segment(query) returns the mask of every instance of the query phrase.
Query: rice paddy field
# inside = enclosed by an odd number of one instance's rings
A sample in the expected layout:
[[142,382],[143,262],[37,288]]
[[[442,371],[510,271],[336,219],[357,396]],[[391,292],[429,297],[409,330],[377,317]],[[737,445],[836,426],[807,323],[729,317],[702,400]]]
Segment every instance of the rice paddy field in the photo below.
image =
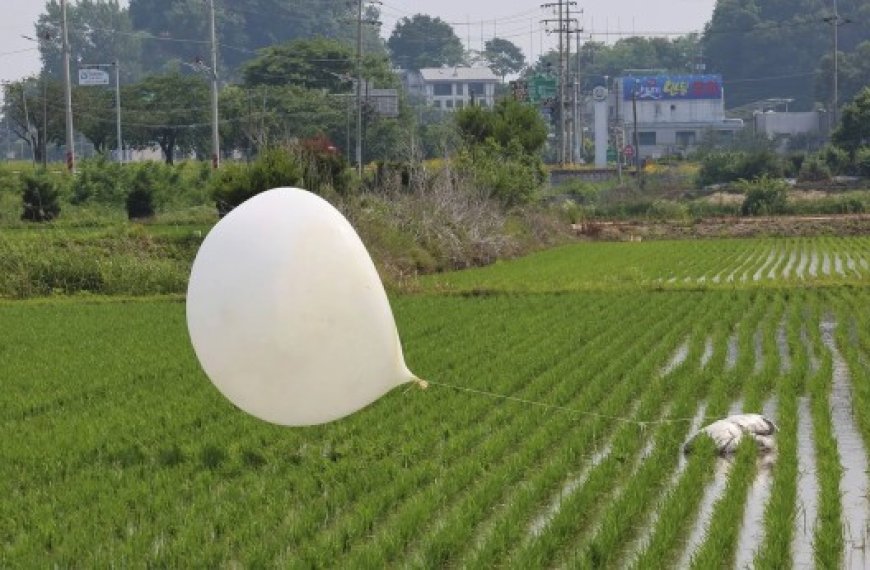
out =
[[[196,363],[186,332],[183,302],[176,297],[118,298],[96,296],[0,302],[0,567],[417,568],[870,568],[870,462],[870,238],[815,238],[576,244],[485,268],[422,278],[413,292],[391,297],[410,368],[431,382],[428,390],[402,386],[357,414],[325,426],[292,430],[265,424],[237,410],[212,387]],[[724,459],[703,443],[686,456],[681,447],[699,426],[737,411],[764,413],[778,424],[776,453],[760,456],[751,441]]]

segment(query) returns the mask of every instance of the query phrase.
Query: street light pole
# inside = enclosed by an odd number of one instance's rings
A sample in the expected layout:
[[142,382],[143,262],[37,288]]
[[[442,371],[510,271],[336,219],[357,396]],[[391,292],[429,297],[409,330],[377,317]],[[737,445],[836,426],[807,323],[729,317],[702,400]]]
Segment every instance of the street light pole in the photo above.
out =
[[74,135],[71,95],[70,64],[70,48],[68,34],[67,9],[67,4],[66,0],[61,0],[62,22],[63,73],[64,85],[64,93],[66,112],[66,161],[67,167],[70,172],[75,173],[75,158]]
[[210,12],[211,60],[212,83],[211,87],[212,109],[212,165],[214,169],[219,168],[220,164],[219,114],[218,107],[218,71],[217,67],[218,49],[216,35],[216,21],[214,0],[209,0]]

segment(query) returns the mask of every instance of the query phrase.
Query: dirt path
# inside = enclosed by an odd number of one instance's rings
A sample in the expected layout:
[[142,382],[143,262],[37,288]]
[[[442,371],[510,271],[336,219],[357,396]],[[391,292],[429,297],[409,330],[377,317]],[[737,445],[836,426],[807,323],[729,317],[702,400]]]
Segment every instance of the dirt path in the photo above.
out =
[[690,221],[678,220],[654,221],[633,220],[625,221],[605,220],[573,225],[575,233],[593,236],[597,239],[623,241],[631,239],[668,239],[722,237],[750,237],[773,236],[784,237],[834,235],[844,236],[853,235],[870,235],[870,214],[842,214],[838,215],[715,218],[708,218]]

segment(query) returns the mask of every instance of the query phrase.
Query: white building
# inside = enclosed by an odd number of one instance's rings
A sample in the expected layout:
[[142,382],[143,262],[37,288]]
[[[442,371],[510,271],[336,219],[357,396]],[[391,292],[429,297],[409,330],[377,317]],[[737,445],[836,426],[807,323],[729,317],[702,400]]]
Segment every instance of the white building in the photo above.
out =
[[402,71],[401,76],[406,89],[410,95],[422,98],[427,104],[439,109],[452,110],[469,105],[473,100],[475,105],[490,107],[494,105],[496,85],[501,81],[488,67],[446,67],[444,68],[424,68],[417,71]]
[[673,76],[660,75],[656,76],[621,77],[617,79],[615,93],[610,96],[610,115],[624,130],[624,142],[633,145],[636,124],[639,156],[655,158],[667,155],[683,154],[692,150],[707,136],[712,136],[719,140],[730,140],[735,132],[743,128],[743,120],[726,118],[724,108],[724,92],[721,75],[691,75]]

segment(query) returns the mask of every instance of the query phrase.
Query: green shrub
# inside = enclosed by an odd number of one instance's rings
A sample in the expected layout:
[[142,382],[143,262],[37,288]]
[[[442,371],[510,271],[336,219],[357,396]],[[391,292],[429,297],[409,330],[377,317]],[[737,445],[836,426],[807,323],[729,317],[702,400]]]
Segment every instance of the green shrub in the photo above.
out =
[[23,210],[21,219],[26,221],[39,222],[45,222],[56,218],[60,212],[60,201],[61,183],[57,178],[46,172],[39,171],[31,173],[23,173],[21,177]]
[[792,153],[785,157],[783,161],[783,173],[786,177],[793,178],[799,178],[802,169],[808,158],[807,154],[798,152],[796,153]]
[[761,149],[753,151],[738,151],[714,152],[707,154],[703,157],[698,177],[698,181],[701,186],[706,186],[712,184],[734,182],[742,179],[747,180],[754,180],[765,176],[774,178],[783,176],[783,167],[780,160],[774,152],[768,149]]
[[223,216],[248,199],[264,191],[279,187],[302,185],[304,169],[296,155],[283,148],[275,148],[264,151],[251,165],[229,164],[224,165],[217,175],[211,179],[211,193],[220,216]]
[[303,169],[303,187],[308,190],[323,195],[333,191],[345,196],[353,189],[355,182],[355,176],[343,155],[339,153],[325,137],[321,136],[303,141],[294,151]]
[[810,182],[831,180],[831,172],[829,167],[823,159],[817,155],[813,155],[804,160],[799,172],[798,178],[802,181],[810,181]]
[[863,146],[856,151],[855,158],[855,167],[858,175],[866,177],[870,177],[870,146]]
[[838,147],[831,145],[827,145],[821,150],[819,154],[830,170],[832,174],[845,174],[849,171],[850,165],[850,158],[848,153],[844,150]]
[[739,186],[746,196],[741,209],[741,213],[748,216],[782,214],[787,211],[787,184],[781,180],[771,179],[765,175],[753,181],[741,180]]
[[126,207],[128,218],[132,220],[149,218],[155,215],[155,195],[157,184],[157,171],[148,164],[130,170],[128,182],[129,190],[126,199]]
[[602,189],[595,185],[589,182],[581,180],[570,180],[561,184],[555,189],[557,192],[569,195],[577,204],[586,205],[593,205],[599,202],[602,193]]
[[474,186],[486,195],[499,201],[504,205],[509,207],[528,203],[542,185],[545,178],[545,172],[539,158],[523,153],[518,142],[511,143],[510,148],[506,149],[497,144],[494,140],[490,139],[484,144],[474,147],[473,152],[466,151],[461,154],[458,162],[459,170],[470,176]]
[[110,162],[102,158],[92,160],[85,160],[80,163],[78,173],[72,184],[72,194],[70,200],[73,204],[79,205],[84,203],[93,202],[106,205],[119,206],[124,203],[126,190],[125,175],[121,165],[115,162]]

